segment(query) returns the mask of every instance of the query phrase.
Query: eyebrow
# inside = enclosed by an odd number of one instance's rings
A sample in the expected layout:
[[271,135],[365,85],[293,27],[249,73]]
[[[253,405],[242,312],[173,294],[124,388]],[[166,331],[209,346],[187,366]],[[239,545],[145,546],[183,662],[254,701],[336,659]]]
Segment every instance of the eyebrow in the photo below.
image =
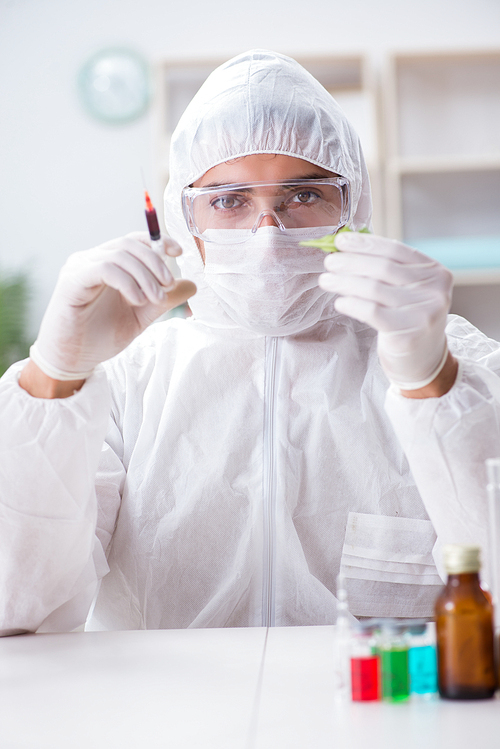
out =
[[[336,174],[326,175],[315,172],[306,174],[297,176],[289,179],[296,181],[304,181],[316,179],[327,179],[333,177],[340,176]],[[239,184],[237,183],[217,182],[213,182],[206,185],[201,186],[204,188],[217,188],[230,185],[231,184]],[[280,180],[275,183],[279,184]],[[253,184],[251,183],[242,183],[245,184]],[[248,188],[249,190],[252,188]]]

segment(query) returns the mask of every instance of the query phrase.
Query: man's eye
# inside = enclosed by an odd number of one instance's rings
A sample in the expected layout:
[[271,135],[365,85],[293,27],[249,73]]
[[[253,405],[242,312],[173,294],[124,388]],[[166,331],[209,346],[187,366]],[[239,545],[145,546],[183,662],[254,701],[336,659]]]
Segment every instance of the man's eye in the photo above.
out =
[[219,196],[211,202],[211,206],[216,210],[229,210],[234,209],[242,205],[242,201],[236,197],[228,195]]
[[303,190],[296,193],[293,197],[293,202],[298,202],[304,204],[312,203],[316,201],[319,196],[315,192]]

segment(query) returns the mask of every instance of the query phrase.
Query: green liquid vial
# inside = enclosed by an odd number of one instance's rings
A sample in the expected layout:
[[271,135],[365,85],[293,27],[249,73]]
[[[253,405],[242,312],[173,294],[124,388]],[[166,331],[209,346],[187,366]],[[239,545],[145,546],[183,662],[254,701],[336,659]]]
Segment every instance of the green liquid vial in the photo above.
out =
[[410,695],[410,683],[408,661],[408,647],[403,644],[399,645],[397,644],[388,648],[381,647],[380,651],[381,659],[382,683],[382,695],[384,700],[395,702],[403,701],[408,699]]

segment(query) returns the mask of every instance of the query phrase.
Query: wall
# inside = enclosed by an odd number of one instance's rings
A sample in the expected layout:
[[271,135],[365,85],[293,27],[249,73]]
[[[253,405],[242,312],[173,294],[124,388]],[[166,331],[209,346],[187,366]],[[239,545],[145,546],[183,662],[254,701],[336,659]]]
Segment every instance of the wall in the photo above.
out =
[[171,0],[0,0],[0,92],[2,113],[0,119],[0,269],[30,269],[33,287],[31,326],[35,333],[61,264],[70,252],[90,247],[118,235],[144,228],[140,175],[141,165],[148,176],[153,174],[153,128],[150,114],[132,124],[114,127],[99,124],[88,117],[81,108],[75,89],[76,73],[89,54],[105,45],[130,45],[152,60],[228,57],[255,46],[300,56],[362,51],[371,56],[374,65],[380,67],[388,50],[500,47],[500,3],[496,0],[348,0],[289,0],[285,3],[270,3],[266,0],[249,3],[210,3],[205,0],[176,3]]

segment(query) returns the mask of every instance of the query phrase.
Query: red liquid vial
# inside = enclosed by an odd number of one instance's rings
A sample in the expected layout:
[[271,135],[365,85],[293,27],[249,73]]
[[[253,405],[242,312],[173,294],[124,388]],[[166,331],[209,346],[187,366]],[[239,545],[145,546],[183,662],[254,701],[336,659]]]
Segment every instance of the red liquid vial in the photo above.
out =
[[351,658],[351,679],[352,701],[373,701],[380,700],[380,659],[378,655],[368,655],[364,656],[355,656]]
[[381,672],[380,657],[376,649],[375,628],[372,621],[357,622],[357,626],[352,634],[350,650],[351,696],[353,701],[375,701],[381,699]]

